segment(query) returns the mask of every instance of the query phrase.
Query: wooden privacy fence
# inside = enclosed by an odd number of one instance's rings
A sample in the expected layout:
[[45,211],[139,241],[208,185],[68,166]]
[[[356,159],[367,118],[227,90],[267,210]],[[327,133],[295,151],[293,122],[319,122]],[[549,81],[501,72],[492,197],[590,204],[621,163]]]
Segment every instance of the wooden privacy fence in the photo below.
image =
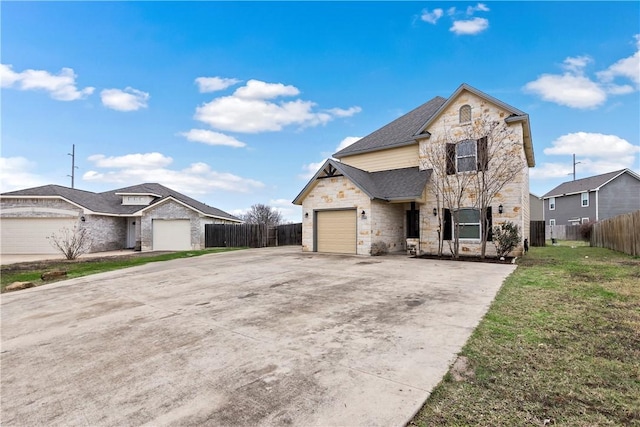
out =
[[544,220],[540,221],[530,221],[530,240],[529,245],[533,247],[541,247],[545,246],[545,221]]
[[297,224],[288,224],[275,227],[268,227],[264,225],[252,224],[205,224],[205,247],[253,247],[251,248],[291,245],[302,245],[302,223]]
[[552,226],[548,225],[546,228],[546,239],[548,240],[552,239],[563,240],[583,240],[583,239],[580,233],[580,225],[556,225]]
[[619,215],[615,217],[600,221],[594,224],[592,229],[590,242],[591,246],[607,248],[634,256],[640,256],[640,210],[631,213]]

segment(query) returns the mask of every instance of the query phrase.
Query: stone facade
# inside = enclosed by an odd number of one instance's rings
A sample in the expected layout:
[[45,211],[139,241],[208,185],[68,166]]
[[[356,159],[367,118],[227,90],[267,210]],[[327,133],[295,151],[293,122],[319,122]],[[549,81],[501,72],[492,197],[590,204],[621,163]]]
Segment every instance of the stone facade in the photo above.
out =
[[85,215],[85,220],[82,224],[89,232],[91,239],[91,247],[90,252],[96,252],[118,250],[124,249],[126,245],[127,219],[122,217],[116,217],[97,215]]

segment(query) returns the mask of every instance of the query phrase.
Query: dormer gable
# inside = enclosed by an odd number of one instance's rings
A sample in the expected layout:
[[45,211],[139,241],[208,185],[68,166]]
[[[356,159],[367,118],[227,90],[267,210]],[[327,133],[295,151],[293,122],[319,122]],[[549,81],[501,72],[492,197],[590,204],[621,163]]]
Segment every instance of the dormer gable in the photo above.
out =
[[161,195],[150,193],[114,193],[117,195],[122,196],[122,205],[129,206],[147,206],[157,198],[163,197]]

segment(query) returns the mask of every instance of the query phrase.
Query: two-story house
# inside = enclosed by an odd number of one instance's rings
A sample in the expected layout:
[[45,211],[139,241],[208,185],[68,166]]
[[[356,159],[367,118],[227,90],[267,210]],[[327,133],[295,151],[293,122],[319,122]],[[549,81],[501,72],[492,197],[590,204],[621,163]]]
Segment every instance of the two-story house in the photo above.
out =
[[544,206],[544,217],[547,225],[572,225],[596,221],[635,211],[640,209],[640,176],[628,169],[623,169],[599,175],[562,183],[543,196]]
[[[420,254],[437,253],[441,239],[446,242],[443,253],[450,252],[455,230],[459,230],[460,253],[464,255],[480,254],[481,238],[486,227],[509,221],[519,226],[522,231],[522,241],[529,236],[529,168],[535,165],[528,114],[463,83],[449,98],[436,97],[338,152],[324,163],[295,199],[294,204],[302,205],[303,251],[362,254],[369,255],[373,244],[383,244],[391,251],[405,250],[410,243]],[[516,171],[486,207],[487,221],[481,221],[477,192],[470,186],[465,189],[457,206],[449,206],[433,191],[439,184],[439,180],[475,177],[487,170],[500,170],[500,161],[516,162]],[[471,138],[469,130],[480,121],[507,129],[501,137],[508,139],[511,150],[490,158],[486,157],[487,137]],[[436,173],[435,162],[446,162],[446,178]],[[441,158],[435,158],[428,153],[439,152],[431,148],[443,148]],[[489,243],[487,254],[491,255],[494,246]],[[522,252],[522,244],[514,252]]]

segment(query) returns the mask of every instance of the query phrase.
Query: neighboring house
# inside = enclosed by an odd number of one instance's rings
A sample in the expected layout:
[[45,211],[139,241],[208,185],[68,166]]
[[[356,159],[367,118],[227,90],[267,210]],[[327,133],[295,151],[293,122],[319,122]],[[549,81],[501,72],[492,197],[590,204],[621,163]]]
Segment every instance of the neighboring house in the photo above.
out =
[[5,254],[56,253],[48,239],[53,233],[59,234],[61,229],[81,226],[88,230],[92,241],[90,252],[95,252],[133,248],[144,251],[155,250],[182,250],[201,249],[205,247],[204,232],[205,224],[222,223],[242,223],[239,219],[221,210],[210,206],[156,183],[147,183],[100,193],[96,193],[55,185],[48,185],[0,194],[1,208],[0,212],[1,252]]
[[542,198],[532,193],[529,194],[530,216],[530,221],[544,221],[544,212],[543,214],[544,204]]
[[[334,253],[371,254],[372,244],[382,243],[391,251],[400,251],[414,246],[419,253],[438,253],[440,211],[444,219],[443,240],[452,241],[452,227],[450,209],[440,209],[431,190],[433,170],[428,168],[424,148],[431,144],[443,144],[444,132],[460,135],[480,116],[496,123],[505,123],[512,132],[511,141],[518,147],[515,155],[519,171],[513,180],[493,199],[489,224],[480,224],[478,209],[462,209],[460,216],[465,222],[465,236],[460,238],[460,255],[474,255],[480,253],[480,238],[483,227],[510,221],[518,225],[523,233],[522,241],[529,235],[529,168],[535,165],[528,115],[466,84],[462,84],[448,99],[436,97],[333,155],[336,159],[327,160],[294,200],[294,204],[302,205],[303,237],[303,250]],[[459,167],[463,161],[460,149],[463,145],[468,149],[465,173],[453,166],[452,174],[475,174],[482,163],[478,153],[481,139],[473,142],[460,136],[454,145],[453,159]],[[473,194],[467,193],[463,202],[469,207],[473,206]],[[493,245],[489,242],[487,255],[496,254]],[[521,243],[514,253],[523,251]],[[446,254],[450,245],[444,244]]]
[[543,196],[544,206],[544,217],[547,225],[572,225],[601,220],[640,209],[640,176],[628,169],[624,169],[616,171],[563,183],[548,192]]

